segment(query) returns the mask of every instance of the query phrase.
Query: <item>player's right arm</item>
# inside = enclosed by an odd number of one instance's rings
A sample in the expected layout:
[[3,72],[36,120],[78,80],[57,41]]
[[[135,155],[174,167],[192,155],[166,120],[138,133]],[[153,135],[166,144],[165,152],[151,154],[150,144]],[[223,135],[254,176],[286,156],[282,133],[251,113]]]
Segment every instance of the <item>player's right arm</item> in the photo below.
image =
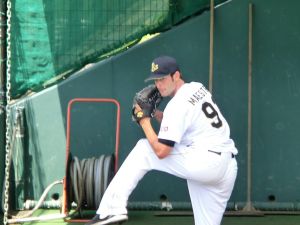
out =
[[140,126],[141,126],[145,134],[145,135],[149,142],[153,150],[157,156],[158,158],[162,159],[168,156],[172,150],[174,148],[171,146],[169,146],[160,142],[157,135],[154,130],[151,124],[150,118],[143,118],[140,122]]
[[[174,145],[173,146],[169,146],[165,144],[160,142],[156,133],[153,128],[151,124],[151,118],[149,117],[143,117],[139,122],[139,123],[143,130],[147,139],[151,146],[154,152],[157,156],[158,158],[162,159],[169,155]],[[135,108],[135,112],[141,110],[140,106],[136,104]]]

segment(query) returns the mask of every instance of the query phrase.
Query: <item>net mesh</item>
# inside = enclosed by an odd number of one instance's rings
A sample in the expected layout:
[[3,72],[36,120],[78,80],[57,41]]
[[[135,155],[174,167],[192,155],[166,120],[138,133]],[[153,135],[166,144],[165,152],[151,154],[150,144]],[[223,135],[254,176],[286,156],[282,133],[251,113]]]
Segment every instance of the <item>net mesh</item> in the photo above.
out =
[[[38,91],[52,84],[88,63],[98,61],[125,48],[134,44],[146,34],[158,32],[169,28],[183,19],[208,7],[210,0],[101,0],[12,0],[12,38],[11,42],[12,48],[12,79],[12,97],[16,98],[24,94],[28,91]],[[225,1],[219,0],[219,3]]]

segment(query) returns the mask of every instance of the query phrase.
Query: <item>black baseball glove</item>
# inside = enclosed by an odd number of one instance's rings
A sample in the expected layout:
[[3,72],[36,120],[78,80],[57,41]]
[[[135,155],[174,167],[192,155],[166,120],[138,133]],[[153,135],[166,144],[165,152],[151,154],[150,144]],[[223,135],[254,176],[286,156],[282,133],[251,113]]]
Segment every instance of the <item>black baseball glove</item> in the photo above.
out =
[[[159,105],[162,100],[162,97],[158,90],[154,84],[153,84],[144,88],[135,94],[134,98],[133,99],[132,116],[132,120],[138,123],[139,123],[142,118],[149,117],[153,117],[156,109]],[[137,103],[140,107],[142,109],[136,112],[135,111],[135,107]]]

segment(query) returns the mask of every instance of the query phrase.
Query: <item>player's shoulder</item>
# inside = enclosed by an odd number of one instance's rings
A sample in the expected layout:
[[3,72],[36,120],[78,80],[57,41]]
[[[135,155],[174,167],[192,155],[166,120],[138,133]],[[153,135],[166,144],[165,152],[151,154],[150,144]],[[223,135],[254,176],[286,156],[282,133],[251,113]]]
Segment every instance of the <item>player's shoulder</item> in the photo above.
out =
[[193,81],[187,84],[191,87],[197,88],[201,87],[205,87],[201,82],[197,82]]
[[191,92],[191,90],[195,90],[201,88],[206,88],[203,84],[199,82],[192,81],[188,83],[185,83],[183,86],[183,90],[185,90],[187,92]]
[[193,82],[187,82],[182,85],[178,91],[178,93],[182,93],[180,94],[184,93],[189,92],[192,90],[190,89],[198,88],[204,85],[200,84],[202,83],[191,81]]
[[191,82],[189,83],[185,83],[181,91],[179,92],[181,92],[181,96],[188,96],[193,95],[198,92],[202,92],[207,93],[209,92],[207,89],[202,83],[198,82]]

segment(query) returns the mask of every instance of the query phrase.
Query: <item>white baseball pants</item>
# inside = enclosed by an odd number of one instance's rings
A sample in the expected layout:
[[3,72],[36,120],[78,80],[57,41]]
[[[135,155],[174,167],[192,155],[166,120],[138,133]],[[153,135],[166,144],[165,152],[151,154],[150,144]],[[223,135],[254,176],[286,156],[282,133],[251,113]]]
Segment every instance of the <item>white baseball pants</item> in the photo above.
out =
[[232,192],[237,174],[237,163],[229,151],[220,155],[201,149],[190,149],[182,150],[173,149],[172,154],[163,159],[159,159],[153,151],[147,139],[140,139],[121,166],[105,192],[97,212],[103,218],[109,215],[127,214],[127,202],[130,195],[140,180],[148,171],[153,170],[163,171],[187,180],[188,188],[191,200],[194,215],[195,225],[218,225],[220,224],[228,201]]

